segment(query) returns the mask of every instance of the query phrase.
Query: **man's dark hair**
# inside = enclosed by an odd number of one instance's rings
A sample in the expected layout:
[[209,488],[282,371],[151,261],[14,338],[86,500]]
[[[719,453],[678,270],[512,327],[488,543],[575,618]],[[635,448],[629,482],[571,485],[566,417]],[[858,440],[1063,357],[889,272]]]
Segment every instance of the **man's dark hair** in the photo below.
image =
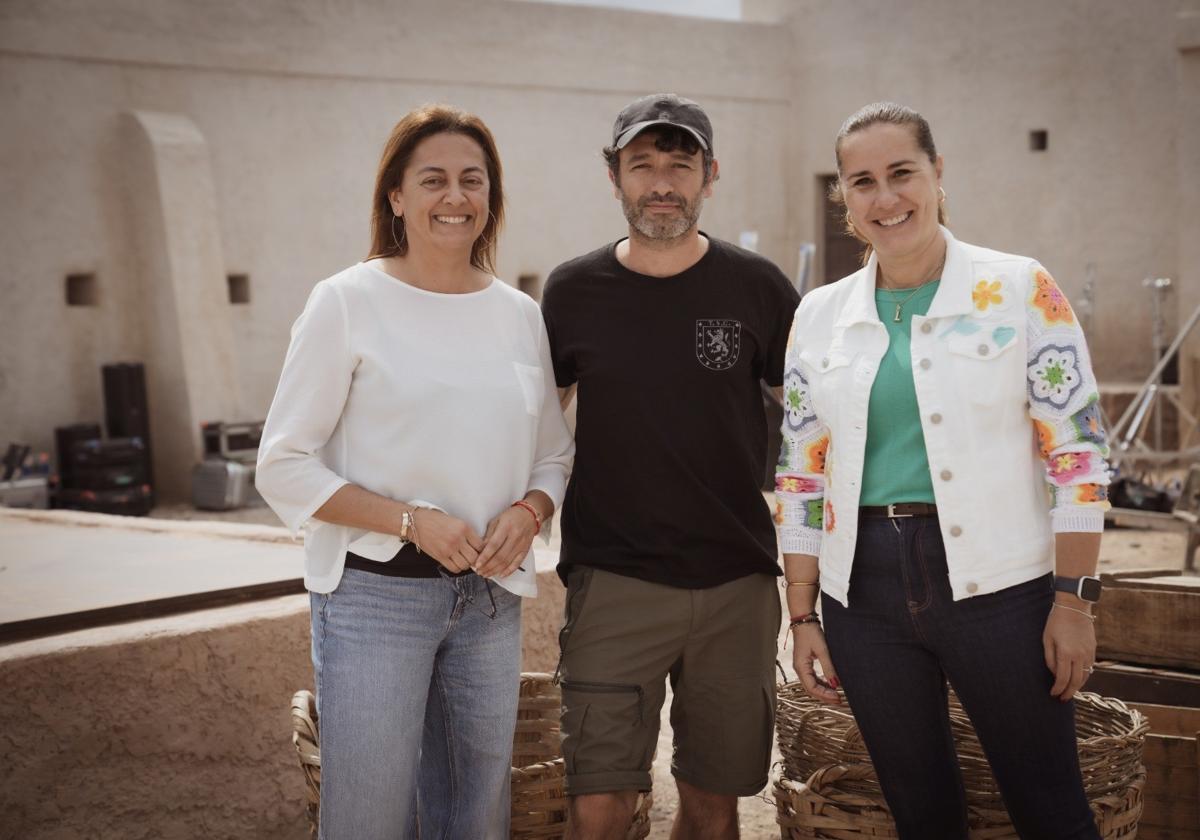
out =
[[[711,150],[703,150],[698,140],[689,132],[679,127],[662,125],[648,128],[641,134],[650,133],[655,136],[655,147],[661,152],[673,152],[679,150],[690,155],[702,150],[703,183],[707,185],[712,180],[712,163],[714,157]],[[612,146],[607,146],[602,149],[602,154],[609,168],[615,184],[619,185],[619,149]]]

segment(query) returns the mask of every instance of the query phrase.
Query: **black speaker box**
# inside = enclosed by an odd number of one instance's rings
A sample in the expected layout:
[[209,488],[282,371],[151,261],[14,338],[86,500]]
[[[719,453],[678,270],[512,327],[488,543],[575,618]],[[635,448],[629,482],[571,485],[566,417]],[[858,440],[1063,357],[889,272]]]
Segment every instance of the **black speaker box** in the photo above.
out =
[[101,439],[101,429],[98,423],[82,423],[62,427],[58,427],[54,429],[56,451],[58,462],[58,470],[62,487],[67,488],[77,487],[77,473],[75,457],[75,444],[82,441],[97,440]]
[[58,507],[93,512],[130,516],[146,516],[153,507],[153,496],[149,484],[109,490],[63,489],[58,492]]
[[75,489],[98,491],[118,490],[148,485],[145,446],[139,437],[80,441],[74,445],[75,477]]
[[153,486],[153,480],[148,408],[144,366],[140,363],[116,363],[102,366],[102,376],[105,411],[105,423],[109,438],[139,438],[144,445],[145,482]]

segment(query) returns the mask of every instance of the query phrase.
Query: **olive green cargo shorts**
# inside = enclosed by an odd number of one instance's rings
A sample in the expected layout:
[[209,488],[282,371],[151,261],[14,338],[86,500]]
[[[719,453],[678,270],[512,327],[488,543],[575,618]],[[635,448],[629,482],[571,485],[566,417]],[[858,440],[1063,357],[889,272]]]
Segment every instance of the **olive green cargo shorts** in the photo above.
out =
[[658,739],[661,707],[665,699],[665,679],[670,678],[673,694],[670,716],[674,737],[672,773],[684,782],[712,793],[742,796],[758,793],[767,783],[774,719],[776,646],[781,623],[780,600],[774,577],[756,573],[715,587],[695,590],[667,586],[579,566],[569,572],[564,623],[560,636],[563,710],[562,729],[567,795],[651,789],[651,767]]

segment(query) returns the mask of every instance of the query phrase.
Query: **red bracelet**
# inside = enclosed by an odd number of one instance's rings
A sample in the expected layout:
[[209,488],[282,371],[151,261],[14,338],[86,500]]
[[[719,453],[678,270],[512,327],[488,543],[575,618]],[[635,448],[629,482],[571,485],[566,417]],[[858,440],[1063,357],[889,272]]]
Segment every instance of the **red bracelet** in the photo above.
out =
[[542,519],[533,506],[524,500],[518,500],[511,505],[511,507],[519,507],[524,509],[530,513],[534,518],[536,527],[535,536],[539,534],[542,523]]
[[820,624],[819,616],[814,612],[810,612],[794,617],[790,619],[789,628],[791,628],[801,624],[813,623]]

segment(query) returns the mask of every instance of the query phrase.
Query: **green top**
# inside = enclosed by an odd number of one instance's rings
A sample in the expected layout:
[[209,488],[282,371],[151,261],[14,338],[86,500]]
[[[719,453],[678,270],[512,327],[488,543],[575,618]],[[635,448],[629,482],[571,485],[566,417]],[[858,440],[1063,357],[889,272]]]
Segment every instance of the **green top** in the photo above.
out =
[[[875,290],[876,306],[881,321],[889,332],[889,346],[881,361],[870,395],[860,505],[877,506],[903,502],[935,502],[932,482],[912,375],[910,346],[912,314],[926,314],[941,281],[933,281],[916,290]],[[900,323],[894,321],[897,302],[902,304]]]

